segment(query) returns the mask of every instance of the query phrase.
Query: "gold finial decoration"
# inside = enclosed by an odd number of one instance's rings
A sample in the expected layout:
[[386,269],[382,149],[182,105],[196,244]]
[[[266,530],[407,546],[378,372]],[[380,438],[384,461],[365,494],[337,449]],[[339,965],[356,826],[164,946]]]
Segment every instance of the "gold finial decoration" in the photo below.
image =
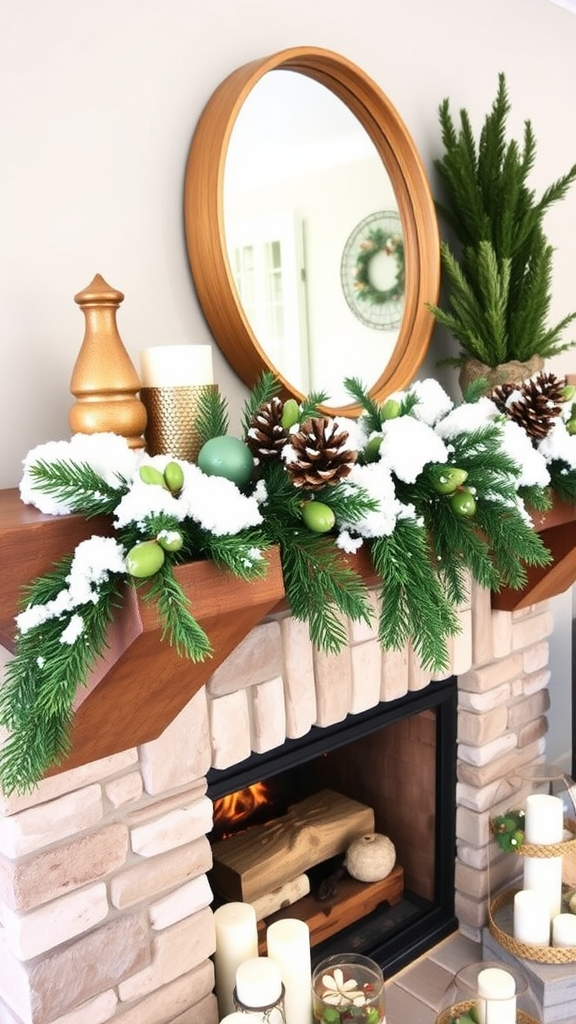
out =
[[88,286],[74,296],[74,301],[80,306],[85,317],[85,332],[81,348],[74,366],[69,389],[77,400],[69,412],[69,424],[73,433],[87,433],[112,432],[125,437],[131,449],[145,447],[144,434],[147,418],[146,410],[139,398],[140,380],[118,332],[116,321],[116,312],[125,295],[109,285],[98,273]]

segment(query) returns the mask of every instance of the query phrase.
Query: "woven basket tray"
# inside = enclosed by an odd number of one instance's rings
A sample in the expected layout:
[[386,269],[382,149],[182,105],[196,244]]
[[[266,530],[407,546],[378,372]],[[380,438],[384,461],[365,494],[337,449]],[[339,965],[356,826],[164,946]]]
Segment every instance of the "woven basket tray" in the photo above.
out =
[[[564,818],[564,828],[571,833],[575,838],[565,839],[558,843],[554,844],[534,844],[525,842],[518,848],[511,849],[508,852],[515,856],[523,856],[537,858],[549,858],[559,856],[576,851],[576,820]],[[497,834],[492,822],[490,822],[490,832],[496,838]]]
[[[457,1017],[471,1009],[475,1004],[473,1000],[470,1000],[457,1003],[443,1011],[437,1016],[435,1024],[452,1024]],[[539,1024],[535,1018],[521,1010],[517,1010],[516,1017],[516,1024]]]
[[506,951],[520,958],[547,964],[568,964],[576,961],[576,946],[564,947],[539,946],[518,941],[511,935],[500,928],[495,921],[495,915],[502,907],[513,904],[515,894],[520,890],[516,888],[504,890],[491,900],[488,907],[488,928],[490,933]]

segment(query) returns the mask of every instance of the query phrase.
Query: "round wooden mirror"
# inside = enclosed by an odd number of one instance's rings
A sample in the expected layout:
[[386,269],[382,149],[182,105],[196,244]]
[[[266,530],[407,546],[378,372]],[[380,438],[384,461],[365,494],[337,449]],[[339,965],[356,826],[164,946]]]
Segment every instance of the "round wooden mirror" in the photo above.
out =
[[[225,79],[210,98],[194,132],[186,168],[184,206],[186,240],[192,276],[203,311],[219,347],[242,381],[250,388],[265,368],[278,375],[285,396],[300,398],[311,391],[328,393],[326,412],[353,415],[359,410],[333,386],[335,353],[344,353],[341,377],[358,377],[377,402],[411,382],[425,357],[434,321],[425,304],[437,302],[440,276],[439,237],[434,205],[423,165],[407,129],[387,97],[363,71],[338,54],[319,48],[295,47],[242,66]],[[286,311],[273,309],[278,294],[284,302],[289,282],[277,280],[280,246],[270,228],[263,291],[267,292],[272,320],[280,321],[286,331],[288,355],[280,357],[258,326],[258,317],[253,315],[254,244],[236,240],[237,210],[232,217],[232,166],[238,168],[237,152],[250,152],[254,170],[243,168],[255,193],[270,186],[269,167],[298,164],[309,180],[317,170],[311,168],[311,134],[317,155],[337,148],[348,151],[346,175],[322,184],[316,195],[332,194],[332,217],[347,244],[332,243],[326,247],[325,277],[337,278],[338,293],[326,305],[334,319],[329,328],[331,355],[319,357],[323,365],[332,369],[328,388],[322,379],[293,368],[295,351],[303,349],[296,314],[288,330]],[[365,253],[364,226],[383,224],[388,242],[394,222],[402,248],[394,250],[392,279],[370,281],[371,301],[398,299],[393,312],[400,312],[390,335],[388,323],[375,306],[374,327],[362,325],[367,340],[354,337],[360,315],[355,316],[344,256]],[[305,295],[301,304],[309,323],[329,317],[316,311],[319,275],[308,271],[305,256],[292,275],[297,283],[305,281]],[[270,190],[281,194],[280,209],[294,222],[294,193],[276,181]],[[377,165],[376,187],[354,176],[363,160]],[[369,205],[368,215],[355,225],[349,198],[359,196]],[[348,117],[348,128],[340,127],[339,147],[323,136],[327,123],[333,120],[344,123]],[[312,228],[307,214],[296,235],[297,245],[311,247]],[[306,147],[297,152],[292,133],[294,122],[305,122]],[[258,235],[261,218],[249,205],[245,220]],[[303,357],[308,366],[318,363],[312,331],[308,354]],[[291,112],[282,110],[280,95],[290,94]],[[303,75],[317,95],[309,99],[302,80]],[[365,366],[358,356],[364,344],[367,353]],[[355,127],[355,142],[351,142],[350,125]],[[358,161],[350,159],[358,144]],[[334,190],[334,180],[341,182],[341,191]],[[260,125],[260,137],[254,135],[254,125]],[[339,262],[336,270],[329,264],[334,258]],[[253,107],[252,121],[246,116]]]

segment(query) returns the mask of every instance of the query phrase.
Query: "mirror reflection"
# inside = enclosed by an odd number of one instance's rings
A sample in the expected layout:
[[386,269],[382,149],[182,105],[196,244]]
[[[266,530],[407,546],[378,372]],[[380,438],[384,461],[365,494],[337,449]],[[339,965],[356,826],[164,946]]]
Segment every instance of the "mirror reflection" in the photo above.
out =
[[395,349],[404,309],[404,251],[401,220],[394,189],[377,149],[358,119],[335,94],[311,78],[290,70],[272,69],[257,82],[242,103],[231,132],[224,167],[223,202],[226,251],[239,303],[257,340],[272,365],[301,392],[326,391],[332,405],[351,401],[341,384],[346,376],[356,376],[369,386],[378,380]]

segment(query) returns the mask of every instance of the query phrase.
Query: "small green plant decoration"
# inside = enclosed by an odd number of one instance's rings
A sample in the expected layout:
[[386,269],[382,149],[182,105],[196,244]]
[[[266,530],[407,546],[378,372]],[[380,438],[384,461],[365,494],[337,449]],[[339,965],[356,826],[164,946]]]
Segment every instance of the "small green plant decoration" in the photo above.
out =
[[513,361],[526,363],[536,356],[544,360],[571,348],[574,342],[562,343],[563,330],[576,318],[574,311],[552,326],[548,325],[551,300],[553,249],[542,226],[549,207],[564,198],[576,178],[576,164],[538,197],[528,184],[536,155],[536,141],[530,120],[525,121],[522,145],[514,139],[507,140],[507,118],[511,108],[504,74],[500,72],[496,97],[476,142],[468,112],[461,109],[459,129],[455,124],[446,98],[438,109],[445,154],[434,162],[445,193],[437,208],[461,248],[457,255],[446,240],[441,243],[442,266],[445,274],[446,308],[429,305],[438,322],[447,327],[460,344],[460,357],[446,361],[459,366],[470,356],[489,368]]

